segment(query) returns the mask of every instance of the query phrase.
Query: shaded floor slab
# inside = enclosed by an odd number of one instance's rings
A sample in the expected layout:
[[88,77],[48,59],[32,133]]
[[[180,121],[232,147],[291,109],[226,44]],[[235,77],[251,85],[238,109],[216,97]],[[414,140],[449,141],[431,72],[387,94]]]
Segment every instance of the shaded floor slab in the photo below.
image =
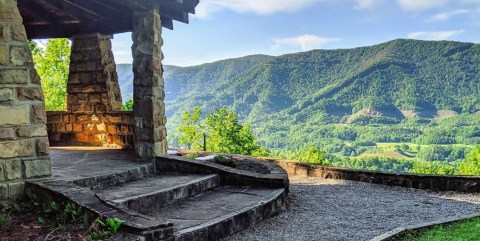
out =
[[291,207],[289,211],[284,212],[273,218],[264,221],[256,226],[225,239],[229,241],[252,241],[256,240],[269,241],[295,240],[300,241],[323,240],[327,241],[346,240],[369,240],[377,236],[401,226],[429,222],[458,215],[472,214],[480,212],[480,198],[479,194],[440,193],[347,181],[327,180],[319,178],[308,178],[296,176],[290,176],[290,187]]
[[52,176],[56,179],[63,179],[65,180],[83,178],[119,172],[149,165],[152,163],[138,162],[136,160],[134,151],[128,150],[99,148],[95,147],[52,147],[50,150],[50,154],[52,161]]

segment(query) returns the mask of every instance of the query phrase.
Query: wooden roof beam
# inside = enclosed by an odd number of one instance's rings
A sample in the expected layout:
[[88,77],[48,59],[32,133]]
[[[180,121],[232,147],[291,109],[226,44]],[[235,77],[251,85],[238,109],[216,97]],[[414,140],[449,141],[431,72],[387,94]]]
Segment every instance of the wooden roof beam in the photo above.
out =
[[102,3],[101,1],[91,0],[64,0],[79,7],[83,8],[84,10],[96,15],[97,16],[102,16],[103,18],[107,18],[130,17],[132,16],[131,11],[131,10],[126,9],[121,9],[114,7],[112,7],[108,4]]
[[71,24],[49,25],[40,25],[27,27],[28,29],[27,34],[29,39],[50,38],[53,36],[56,38],[70,38],[77,35],[92,34],[97,32],[103,34],[110,35],[132,31],[130,24],[124,23],[120,23],[117,21],[105,21],[103,22],[99,22],[96,24],[87,23],[89,24]]
[[48,3],[55,7],[64,12],[68,15],[82,22],[87,22],[98,21],[103,19],[103,16],[100,15],[75,3],[68,0],[37,0],[40,1],[46,2]]
[[171,18],[163,17],[165,16],[160,16],[161,18],[161,22],[162,26],[168,29],[173,30],[174,26],[173,25],[173,20]]
[[21,2],[18,4],[20,8],[25,10],[29,13],[34,15],[36,19],[40,19],[48,23],[49,24],[60,24],[61,22],[54,16],[56,12],[51,12],[46,10],[44,5],[41,4],[37,1],[33,1],[32,0],[25,2]]
[[163,0],[165,1],[161,1],[159,6],[160,14],[168,18],[185,23],[189,24],[188,13],[183,10],[183,5],[182,5],[178,2],[175,0]]
[[184,10],[188,12],[188,13],[195,14],[195,7],[199,4],[199,0],[183,0],[183,2]]

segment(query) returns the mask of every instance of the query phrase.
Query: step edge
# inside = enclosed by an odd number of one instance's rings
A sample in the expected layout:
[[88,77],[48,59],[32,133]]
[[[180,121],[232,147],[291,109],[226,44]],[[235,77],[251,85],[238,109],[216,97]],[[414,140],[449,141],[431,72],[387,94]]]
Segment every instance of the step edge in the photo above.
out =
[[218,179],[215,181],[216,185],[215,184],[214,188],[219,186],[220,184],[220,178],[218,174],[211,174],[201,178],[192,180],[186,183],[173,186],[169,188],[166,188],[150,192],[145,193],[145,194],[133,196],[129,196],[128,198],[117,199],[111,200],[112,202],[120,204],[125,203],[131,200],[138,198],[156,195],[167,192],[171,190],[179,189],[180,188],[185,187],[209,180],[210,179]]
[[[221,222],[242,214],[256,208],[263,206],[267,203],[273,202],[279,199],[282,195],[286,195],[286,188],[277,188],[264,200],[256,203],[243,208],[232,213],[215,218],[207,222],[191,227],[175,231],[174,232],[174,237],[175,241],[181,240],[182,236],[186,235],[190,233],[195,232],[203,228],[207,228]],[[235,232],[227,235],[228,236],[234,234]],[[262,217],[262,221],[267,217]],[[251,222],[250,227],[253,225]],[[248,228],[243,229],[244,230]]]

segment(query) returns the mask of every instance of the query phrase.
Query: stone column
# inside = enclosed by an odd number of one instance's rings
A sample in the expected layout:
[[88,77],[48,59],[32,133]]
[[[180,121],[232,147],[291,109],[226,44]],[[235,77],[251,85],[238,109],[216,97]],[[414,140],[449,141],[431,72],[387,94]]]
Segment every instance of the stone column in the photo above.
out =
[[27,44],[26,32],[18,9],[16,0],[0,0],[0,199],[13,198],[23,194],[24,180],[34,178],[51,175],[51,164],[49,156],[49,147],[46,129],[46,117],[43,96],[40,85],[40,80],[33,66],[32,56]]
[[133,59],[134,87],[134,108],[135,130],[135,147],[137,155],[143,159],[150,159],[158,155],[165,154],[167,150],[166,134],[166,130],[165,126],[166,122],[164,99],[164,84],[162,63],[163,57],[161,50],[163,42],[161,35],[162,29],[158,8],[152,8],[154,9],[142,12],[135,12],[134,17],[134,27],[132,35],[133,43],[132,49]]
[[67,112],[87,114],[98,113],[109,113],[121,110],[122,102],[114,58],[112,52],[111,39],[111,35],[92,34],[94,35],[76,36],[72,39],[72,47],[70,67],[70,71],[67,84]]

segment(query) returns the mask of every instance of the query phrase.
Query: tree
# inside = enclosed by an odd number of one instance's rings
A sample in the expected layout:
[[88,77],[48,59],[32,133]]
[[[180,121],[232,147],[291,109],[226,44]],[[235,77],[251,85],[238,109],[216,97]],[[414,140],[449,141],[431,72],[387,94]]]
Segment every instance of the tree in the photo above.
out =
[[480,175],[480,146],[476,146],[467,156],[467,157],[466,161],[461,163],[458,169],[458,174],[463,175]]
[[329,161],[327,160],[326,159],[326,153],[323,153],[325,152],[319,150],[317,147],[313,146],[309,148],[306,151],[302,152],[298,158],[300,162],[301,161],[316,164],[325,165],[329,165]]
[[238,115],[232,110],[224,107],[220,109],[217,109],[206,117],[206,128],[208,132],[207,144],[207,148],[209,151],[225,153],[240,154],[248,155],[257,154],[266,154],[266,149],[259,146],[255,139],[254,135],[251,133],[251,129],[249,125],[243,125],[238,122]]
[[122,110],[128,111],[132,111],[133,109],[134,101],[132,96],[131,99],[127,101],[127,102],[122,105]]
[[180,134],[179,143],[183,145],[186,145],[188,149],[192,149],[192,147],[195,149],[199,149],[200,145],[200,140],[203,134],[201,122],[201,118],[202,112],[201,107],[195,107],[191,113],[187,112],[184,112],[181,118],[181,123],[178,128]]
[[47,40],[45,48],[40,48],[36,42],[30,42],[29,45],[33,55],[36,70],[41,79],[41,84],[45,99],[45,106],[46,110],[66,110],[66,89],[69,72],[70,57],[71,47],[68,39],[50,39],[52,40]]

